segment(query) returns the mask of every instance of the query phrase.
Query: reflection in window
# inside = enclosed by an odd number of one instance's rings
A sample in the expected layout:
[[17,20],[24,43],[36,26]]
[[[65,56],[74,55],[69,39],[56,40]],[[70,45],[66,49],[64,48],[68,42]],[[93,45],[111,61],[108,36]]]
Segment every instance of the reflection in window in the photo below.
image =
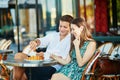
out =
[[120,0],[116,0],[117,2],[117,16],[118,22],[117,23],[120,29]]
[[[48,29],[55,29],[55,25],[56,11],[55,4],[55,0],[46,0],[46,4],[47,10],[46,9],[47,17],[47,23],[48,25],[47,26],[51,28]],[[52,27],[50,27],[50,26],[51,26]]]
[[80,13],[81,11],[80,16],[82,17],[87,21],[90,26],[93,31],[95,27],[93,26],[95,25],[94,22],[94,11],[93,4],[94,6],[93,0],[80,0]]
[[72,0],[62,0],[62,6],[61,4],[62,8],[62,15],[69,14],[69,15],[73,15],[72,10],[73,12],[72,7]]
[[38,3],[41,4],[42,8],[42,12],[40,13],[43,13],[39,15],[42,16],[41,21],[42,21],[42,25],[40,27],[41,31],[44,32],[48,30],[52,30],[55,29],[56,23],[55,25],[56,11],[55,4],[55,0],[38,0]]
[[119,36],[120,34],[120,0],[116,0],[117,2],[117,20],[118,18],[117,22],[118,28],[118,32],[117,32]]
[[120,0],[115,0],[117,1],[111,0],[109,0],[109,8],[108,6],[109,12],[109,20],[110,18],[109,23],[109,31],[113,33],[115,33],[115,35],[120,35],[120,3],[119,5],[120,1]]
[[38,3],[41,4],[42,8],[42,11],[40,15],[41,16],[40,21],[41,19],[41,23],[40,30],[41,28],[40,34],[41,32],[40,36],[42,33],[46,33],[45,32],[50,30],[54,30],[56,26],[55,21],[56,17],[56,13],[55,0],[38,0]]

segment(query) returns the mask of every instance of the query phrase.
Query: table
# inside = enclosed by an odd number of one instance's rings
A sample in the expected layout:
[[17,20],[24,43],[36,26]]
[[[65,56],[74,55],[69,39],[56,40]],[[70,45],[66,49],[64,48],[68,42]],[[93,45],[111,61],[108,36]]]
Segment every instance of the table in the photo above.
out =
[[54,60],[48,59],[50,60],[37,61],[33,61],[21,60],[9,59],[11,60],[6,59],[8,60],[4,60],[0,62],[6,65],[12,66],[25,67],[37,67],[48,66],[57,64],[58,63]]
[[13,52],[13,50],[8,50],[10,49],[6,50],[0,50],[0,62],[2,60],[6,60],[7,59],[7,55],[10,54],[14,53]]
[[[25,67],[30,67],[30,72],[31,72],[31,67],[37,67],[50,66],[57,64],[57,61],[51,59],[47,60],[37,61],[32,61],[22,60],[8,59],[6,60],[1,60],[1,62],[0,63],[5,65],[12,66]],[[31,80],[31,73],[30,73],[29,78]]]

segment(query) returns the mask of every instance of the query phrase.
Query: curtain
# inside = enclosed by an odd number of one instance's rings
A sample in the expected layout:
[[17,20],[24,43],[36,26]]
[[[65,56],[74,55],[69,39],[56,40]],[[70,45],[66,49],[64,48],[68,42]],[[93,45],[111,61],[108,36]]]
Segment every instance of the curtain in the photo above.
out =
[[105,33],[108,31],[108,24],[107,11],[107,3],[108,5],[107,0],[94,0],[95,6],[95,20],[96,32],[100,32]]

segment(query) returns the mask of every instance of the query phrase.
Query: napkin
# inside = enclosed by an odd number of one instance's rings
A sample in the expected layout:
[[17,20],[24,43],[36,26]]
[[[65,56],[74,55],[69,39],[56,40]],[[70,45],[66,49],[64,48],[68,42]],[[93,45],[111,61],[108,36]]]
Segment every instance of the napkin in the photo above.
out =
[[32,50],[31,51],[30,45],[29,45],[25,47],[22,52],[27,55],[30,56],[36,56],[36,52]]

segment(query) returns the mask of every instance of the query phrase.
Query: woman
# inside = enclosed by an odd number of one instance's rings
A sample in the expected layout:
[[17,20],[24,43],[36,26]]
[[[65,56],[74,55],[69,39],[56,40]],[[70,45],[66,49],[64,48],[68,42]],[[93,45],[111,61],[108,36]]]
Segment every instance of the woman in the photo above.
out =
[[66,59],[63,59],[58,57],[53,54],[51,54],[51,58],[57,61],[61,64],[64,65],[58,72],[58,73],[53,74],[51,80],[80,80],[82,76],[82,73],[84,69],[86,66],[86,65],[91,58],[93,56],[96,49],[96,43],[92,37],[92,35],[90,31],[90,28],[86,22],[81,18],[78,18],[74,19],[71,23],[71,30],[72,36],[71,51],[70,55],[68,55]]

